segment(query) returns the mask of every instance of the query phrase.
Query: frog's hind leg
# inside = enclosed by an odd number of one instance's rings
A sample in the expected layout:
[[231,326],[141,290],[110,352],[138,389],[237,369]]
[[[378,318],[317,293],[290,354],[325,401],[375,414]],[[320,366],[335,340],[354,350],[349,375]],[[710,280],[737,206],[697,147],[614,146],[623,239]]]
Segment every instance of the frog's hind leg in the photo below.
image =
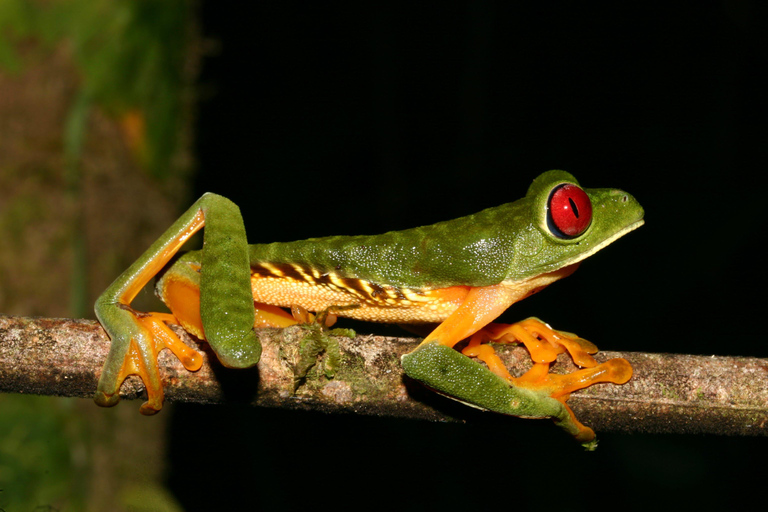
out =
[[[474,335],[462,353],[472,357],[476,357],[485,363],[492,372],[508,380],[514,386],[545,394],[561,402],[566,414],[554,418],[555,422],[581,442],[591,441],[594,437],[594,431],[580,423],[566,402],[572,392],[600,383],[624,384],[632,377],[632,368],[625,359],[615,358],[599,365],[591,355],[598,351],[594,344],[574,334],[555,330],[537,318],[530,318],[514,324],[491,323]],[[521,343],[525,345],[534,363],[531,369],[521,376],[516,378],[511,376],[491,345],[483,343],[485,340],[506,343]],[[563,352],[569,352],[575,364],[585,369],[562,375],[550,373],[550,364]]]
[[611,383],[620,385],[629,381],[633,373],[630,365],[624,358],[614,358],[590,368],[580,370],[564,375],[550,373],[550,363],[535,363],[531,369],[520,377],[512,379],[513,384],[522,389],[526,389],[539,393],[543,392],[561,403],[566,414],[553,418],[557,424],[567,431],[583,444],[594,440],[594,431],[577,420],[573,412],[566,402],[572,392],[600,383]]
[[[188,332],[201,339],[205,339],[200,304],[200,268],[198,252],[191,252],[183,255],[175,261],[172,267],[165,271],[156,284],[156,293],[169,308],[179,324]],[[286,327],[302,322],[296,316],[276,306],[256,302],[252,302],[254,313],[254,328],[273,327]]]
[[614,358],[590,368],[575,371],[568,374],[556,374],[550,373],[549,363],[535,363],[532,368],[520,377],[513,379],[516,384],[524,387],[546,389],[553,398],[564,397],[564,401],[573,392],[598,383],[624,384],[632,377],[632,368],[624,358]]
[[[615,359],[599,365],[589,354],[597,349],[590,343],[573,335],[553,330],[540,321],[533,319],[514,325],[489,324],[515,300],[499,285],[471,289],[460,306],[413,351],[402,357],[402,365],[407,375],[450,397],[477,407],[501,413],[530,418],[550,418],[588,448],[594,447],[594,432],[577,421],[569,407],[565,403],[571,392],[600,382],[625,383],[631,376],[631,367],[624,359]],[[511,376],[491,345],[483,343],[489,339],[504,342],[520,342],[528,346],[535,364],[526,374],[517,378]],[[550,363],[565,350],[569,352],[577,363],[587,368],[568,375],[554,375],[549,373]],[[462,355],[453,348],[458,342],[472,336]],[[487,364],[482,365],[464,355],[476,357]]]

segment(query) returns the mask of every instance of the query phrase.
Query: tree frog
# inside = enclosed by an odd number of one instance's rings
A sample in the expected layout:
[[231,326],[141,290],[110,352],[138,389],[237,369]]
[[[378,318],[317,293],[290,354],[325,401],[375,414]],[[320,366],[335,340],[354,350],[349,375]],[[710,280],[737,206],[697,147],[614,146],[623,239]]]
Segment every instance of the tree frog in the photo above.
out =
[[[566,402],[571,392],[598,383],[624,384],[633,373],[626,359],[612,359],[599,365],[592,357],[597,347],[576,335],[556,330],[534,317],[515,324],[491,323],[511,305],[573,272],[581,261],[643,224],[643,209],[629,193],[613,189],[583,189],[569,172],[554,170],[537,176],[522,199],[453,220],[379,235],[323,237],[294,242],[248,245],[239,208],[226,198],[210,193],[203,195],[167,231],[98,298],[94,310],[113,342],[94,397],[98,405],[111,406],[119,401],[119,388],[127,375],[139,375],[146,385],[148,400],[140,407],[143,414],[154,414],[162,408],[163,392],[157,364],[157,351],[168,347],[191,372],[202,366],[202,356],[179,340],[166,324],[177,324],[193,335],[208,342],[224,367],[247,368],[257,364],[261,350],[256,327],[284,327],[299,322],[283,308],[297,307],[316,312],[336,308],[338,315],[367,321],[406,324],[437,324],[415,349],[402,357],[403,372],[434,390],[478,408],[526,418],[550,418],[585,445],[594,443],[594,431],[578,422]],[[488,341],[525,344],[533,361],[532,368],[520,377],[512,377]],[[172,313],[143,313],[129,307],[135,295],[157,274],[156,292]],[[550,364],[565,351],[581,369],[567,375],[549,374]],[[203,248],[175,257],[181,246],[205,225]]]

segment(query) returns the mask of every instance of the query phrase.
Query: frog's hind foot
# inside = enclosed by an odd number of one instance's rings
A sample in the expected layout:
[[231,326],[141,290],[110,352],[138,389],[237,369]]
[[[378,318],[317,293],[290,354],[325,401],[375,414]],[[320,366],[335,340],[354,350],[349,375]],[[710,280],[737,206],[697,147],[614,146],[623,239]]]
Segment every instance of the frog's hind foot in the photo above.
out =
[[633,373],[630,365],[624,358],[614,358],[590,368],[575,371],[564,375],[550,373],[550,363],[535,363],[532,368],[520,377],[512,379],[512,383],[519,388],[527,389],[539,393],[544,393],[550,397],[557,400],[563,405],[565,413],[553,418],[556,424],[563,428],[572,435],[588,449],[594,449],[595,445],[593,441],[595,437],[594,431],[577,420],[572,410],[566,403],[572,392],[600,383],[611,383],[620,385],[629,381]]
[[[624,384],[632,377],[632,368],[625,359],[617,358],[598,364],[591,355],[597,352],[597,347],[588,341],[573,334],[555,330],[534,317],[515,324],[490,324],[473,335],[466,347],[461,351],[464,355],[476,358],[484,363],[491,372],[507,381],[511,386],[528,390],[540,396],[556,400],[563,406],[552,417],[555,422],[590,450],[596,447],[594,431],[580,423],[566,402],[572,392],[600,383]],[[513,377],[493,347],[485,341],[521,343],[526,346],[535,364],[521,377]],[[584,368],[564,375],[550,373],[550,364],[563,352],[568,352],[576,365]]]
[[565,397],[566,400],[572,392],[600,383],[611,383],[620,385],[629,381],[632,375],[632,369],[629,363],[623,358],[614,358],[590,368],[575,371],[568,374],[556,374],[550,373],[549,363],[535,363],[532,368],[520,377],[512,379],[516,385],[532,389],[546,390],[551,397],[556,398]]

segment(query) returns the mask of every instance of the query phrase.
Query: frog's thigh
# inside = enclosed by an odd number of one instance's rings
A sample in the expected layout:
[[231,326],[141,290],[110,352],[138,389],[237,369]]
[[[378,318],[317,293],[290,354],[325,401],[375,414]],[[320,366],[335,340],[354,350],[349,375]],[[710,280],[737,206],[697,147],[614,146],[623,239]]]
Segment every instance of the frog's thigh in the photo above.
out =
[[[185,330],[201,339],[205,339],[200,312],[200,281],[198,267],[191,264],[187,267],[180,266],[181,270],[174,271],[170,269],[162,281],[162,287],[160,291],[163,300]],[[254,327],[286,327],[297,323],[290,313],[276,306],[254,302],[255,316]]]
[[162,279],[159,291],[163,302],[167,305],[182,327],[188,332],[201,339],[205,339],[200,312],[200,282],[198,268],[192,265],[183,264],[184,271],[174,271],[170,269]]
[[260,303],[254,303],[255,313],[255,327],[287,327],[299,323],[290,313],[279,307],[267,304]]

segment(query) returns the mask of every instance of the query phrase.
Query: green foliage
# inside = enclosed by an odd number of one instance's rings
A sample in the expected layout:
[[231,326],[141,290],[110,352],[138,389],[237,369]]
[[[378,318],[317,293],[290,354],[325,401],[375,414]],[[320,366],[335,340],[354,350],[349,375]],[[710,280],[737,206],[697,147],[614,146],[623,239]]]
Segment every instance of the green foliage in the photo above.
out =
[[51,45],[64,41],[70,45],[81,79],[81,94],[113,115],[122,116],[130,112],[141,112],[146,143],[139,158],[156,175],[162,177],[176,147],[183,93],[183,76],[191,3],[187,0],[74,0],[46,3],[29,0],[3,0],[0,4],[0,69],[16,73],[24,69],[15,47],[29,37]]
[[4,421],[0,421],[0,508],[10,511],[19,510],[33,510],[39,506],[49,506],[59,510],[77,510],[83,508],[85,491],[82,487],[84,469],[83,465],[86,455],[84,441],[81,437],[82,425],[78,425],[78,416],[69,413],[70,401],[49,397],[37,397],[17,395],[0,395],[0,409]]
[[109,491],[93,484],[94,472],[93,459],[100,457],[95,452],[108,453],[119,462],[108,467],[117,472],[110,478],[120,479],[117,492],[108,498],[112,510],[179,512],[181,508],[171,494],[157,483],[143,479],[143,472],[130,467],[126,475],[116,470],[121,460],[131,460],[125,452],[132,448],[115,444],[115,437],[103,437],[103,429],[115,429],[107,423],[96,427],[73,409],[77,399],[20,395],[0,394],[0,509],[8,512],[42,510],[55,510],[61,512],[89,510],[95,495]]
[[117,115],[136,109],[144,113],[147,142],[146,162],[155,173],[166,167],[176,142],[182,92],[182,71],[186,41],[186,23],[189,3],[185,0],[74,0],[65,3],[61,19],[69,15],[68,34],[74,45],[76,59],[83,73],[83,86],[85,94],[98,104]]
[[29,0],[3,0],[0,4],[0,68],[14,73],[19,72],[22,66],[20,60],[15,51],[14,46],[17,42],[30,35],[34,32],[33,27],[37,26],[35,12]]

